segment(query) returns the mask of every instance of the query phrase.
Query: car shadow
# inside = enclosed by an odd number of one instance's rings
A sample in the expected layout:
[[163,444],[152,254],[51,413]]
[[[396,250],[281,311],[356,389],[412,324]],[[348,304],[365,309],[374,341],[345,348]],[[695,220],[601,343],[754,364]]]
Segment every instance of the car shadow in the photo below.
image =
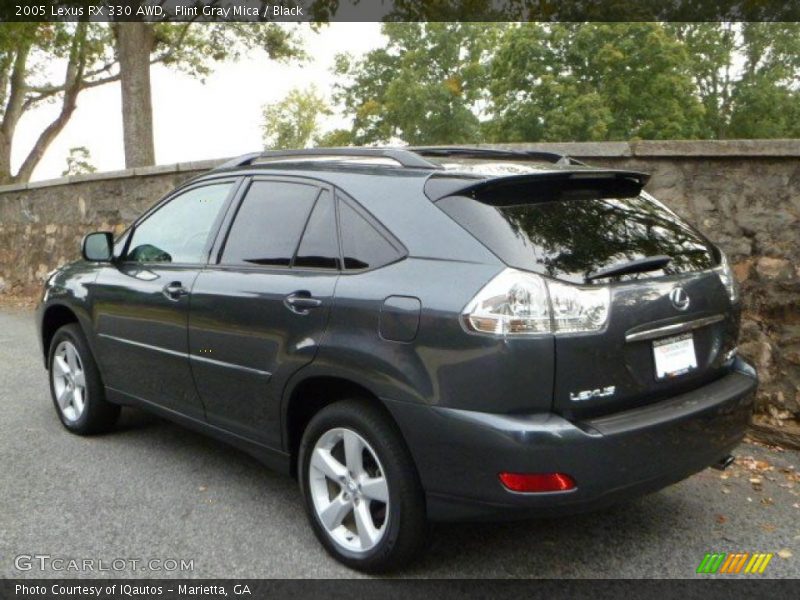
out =
[[685,518],[681,515],[687,510],[680,500],[668,494],[657,493],[597,511],[574,515],[497,523],[445,523],[433,525],[428,551],[420,562],[414,564],[405,575],[430,577],[460,575],[474,577],[526,577],[549,578],[572,577],[608,577],[614,574],[608,570],[610,565],[641,559],[642,547],[659,546],[652,541],[675,536],[674,522]]
[[[568,516],[496,523],[442,523],[432,525],[428,550],[421,559],[393,576],[408,577],[608,577],[614,574],[608,570],[610,565],[641,561],[642,548],[659,547],[657,539],[676,538],[675,523],[687,520],[688,508],[677,494],[657,493],[596,512]],[[117,442],[135,446],[146,453],[157,449],[160,462],[179,468],[188,467],[192,472],[202,471],[204,480],[223,482],[228,490],[247,495],[268,494],[272,512],[291,522],[305,518],[296,482],[287,476],[271,470],[246,453],[232,446],[140,410],[125,408],[115,431]],[[316,544],[309,530],[308,541]]]
[[118,421],[113,431],[116,434],[132,431],[136,431],[157,425],[161,420],[155,415],[139,409],[127,407],[123,407]]

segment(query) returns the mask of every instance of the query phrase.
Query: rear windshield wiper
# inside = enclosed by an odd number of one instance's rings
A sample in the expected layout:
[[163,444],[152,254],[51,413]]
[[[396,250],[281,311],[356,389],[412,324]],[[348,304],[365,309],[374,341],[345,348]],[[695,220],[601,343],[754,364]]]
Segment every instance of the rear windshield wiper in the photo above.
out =
[[626,274],[653,271],[662,268],[671,262],[671,257],[664,255],[654,255],[619,264],[592,272],[585,277],[586,281]]

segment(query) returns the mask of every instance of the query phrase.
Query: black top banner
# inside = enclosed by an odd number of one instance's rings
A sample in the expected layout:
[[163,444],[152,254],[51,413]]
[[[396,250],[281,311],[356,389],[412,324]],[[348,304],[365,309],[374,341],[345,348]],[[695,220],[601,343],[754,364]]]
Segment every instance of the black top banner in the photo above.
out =
[[672,22],[755,21],[800,21],[800,0],[272,0],[113,0],[107,1],[73,0],[0,0],[0,21],[34,22],[71,21],[224,22],[337,22],[423,21],[434,22],[469,21],[611,22],[650,21]]

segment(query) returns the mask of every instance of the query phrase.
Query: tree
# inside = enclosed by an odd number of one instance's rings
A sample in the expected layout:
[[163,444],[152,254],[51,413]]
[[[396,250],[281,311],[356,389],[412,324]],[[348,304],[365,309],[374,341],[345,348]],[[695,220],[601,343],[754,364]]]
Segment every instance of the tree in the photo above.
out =
[[357,144],[383,143],[397,138],[410,144],[439,144],[476,142],[481,140],[481,113],[485,105],[488,80],[488,65],[496,38],[506,25],[500,24],[444,22],[438,23],[387,23],[381,27],[388,40],[385,48],[373,50],[357,61],[348,55],[337,55],[335,72],[342,79],[335,87],[335,99],[353,119],[351,131],[352,141]]
[[[114,35],[134,24],[76,23],[0,23],[0,184],[28,181],[45,152],[67,123],[75,110],[79,95],[83,90],[121,80],[119,46]],[[281,60],[302,57],[298,39],[290,29],[275,23],[188,23],[148,23],[147,28],[152,34],[152,45],[147,49],[146,42],[151,39],[141,32],[131,32],[123,47],[131,45],[135,39],[143,39],[149,66],[161,64],[201,78],[209,74],[215,63],[237,59],[243,53],[258,49],[264,50],[270,58]],[[55,103],[60,107],[57,116],[42,131],[17,172],[12,174],[11,153],[18,124],[23,114],[47,103]],[[144,115],[150,94],[149,84],[140,74],[128,88],[125,115]],[[132,127],[133,131],[146,131],[149,118],[145,116],[143,124]],[[63,66],[63,79],[53,79],[54,68]],[[140,72],[143,52],[139,52],[136,62]],[[132,155],[131,160],[148,160]]]
[[152,97],[150,77],[150,56],[155,43],[154,25],[142,22],[117,23],[114,28],[121,83],[121,101],[125,163],[126,169],[155,164],[155,148],[154,143]]
[[325,148],[351,146],[353,143],[352,134],[350,130],[341,128],[337,128],[326,132],[316,137],[314,141],[314,146]]
[[495,117],[490,127],[491,138],[504,141],[660,139],[698,137],[702,128],[703,107],[696,95],[691,73],[692,62],[685,47],[659,23],[616,23],[552,24],[526,23],[506,31],[500,42],[491,67],[491,92]]
[[[115,80],[105,68],[108,58],[108,28],[82,22],[74,24],[54,23],[8,23],[1,25],[3,34],[0,38],[0,183],[26,182],[52,142],[62,130],[76,108],[78,95],[82,90]],[[56,103],[60,106],[57,115],[41,132],[16,173],[11,172],[11,156],[13,141],[20,120],[25,113],[46,103]],[[48,63],[54,59],[65,62],[64,79],[52,81],[47,70]]]
[[283,100],[264,107],[263,139],[266,148],[279,149],[286,149],[305,148],[315,141],[320,129],[319,118],[331,113],[325,100],[313,85],[305,90],[292,89]]
[[722,139],[727,138],[759,138],[796,137],[800,135],[800,23],[694,23],[667,25],[686,47],[692,62],[692,72],[697,91],[705,110],[703,137]]
[[68,156],[66,160],[67,164],[66,170],[62,172],[62,177],[92,173],[98,171],[91,163],[91,154],[88,148],[82,146],[70,148]]
[[273,23],[198,23],[190,21],[183,23],[156,23],[134,22],[118,23],[114,25],[116,48],[122,85],[122,106],[126,167],[146,166],[155,163],[152,117],[152,96],[150,82],[150,66],[159,63],[175,67],[195,76],[204,77],[210,73],[213,63],[238,59],[244,51],[264,50],[269,58],[280,60],[303,57],[297,37],[283,26]]

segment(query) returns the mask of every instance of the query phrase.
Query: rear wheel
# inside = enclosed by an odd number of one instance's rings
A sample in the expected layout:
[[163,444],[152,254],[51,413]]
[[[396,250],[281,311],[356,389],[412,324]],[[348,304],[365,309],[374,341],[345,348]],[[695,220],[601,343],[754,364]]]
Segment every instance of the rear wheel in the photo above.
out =
[[381,572],[399,568],[417,555],[426,541],[428,526],[425,513],[424,496],[414,464],[396,426],[379,410],[365,401],[347,400],[327,406],[311,420],[303,436],[299,458],[300,483],[308,516],[315,533],[330,554],[349,567],[368,572]]
[[77,324],[69,324],[60,328],[52,338],[48,359],[51,396],[62,424],[71,432],[81,435],[87,435],[107,431],[113,427],[120,413],[120,407],[107,402],[98,369],[83,333]]

